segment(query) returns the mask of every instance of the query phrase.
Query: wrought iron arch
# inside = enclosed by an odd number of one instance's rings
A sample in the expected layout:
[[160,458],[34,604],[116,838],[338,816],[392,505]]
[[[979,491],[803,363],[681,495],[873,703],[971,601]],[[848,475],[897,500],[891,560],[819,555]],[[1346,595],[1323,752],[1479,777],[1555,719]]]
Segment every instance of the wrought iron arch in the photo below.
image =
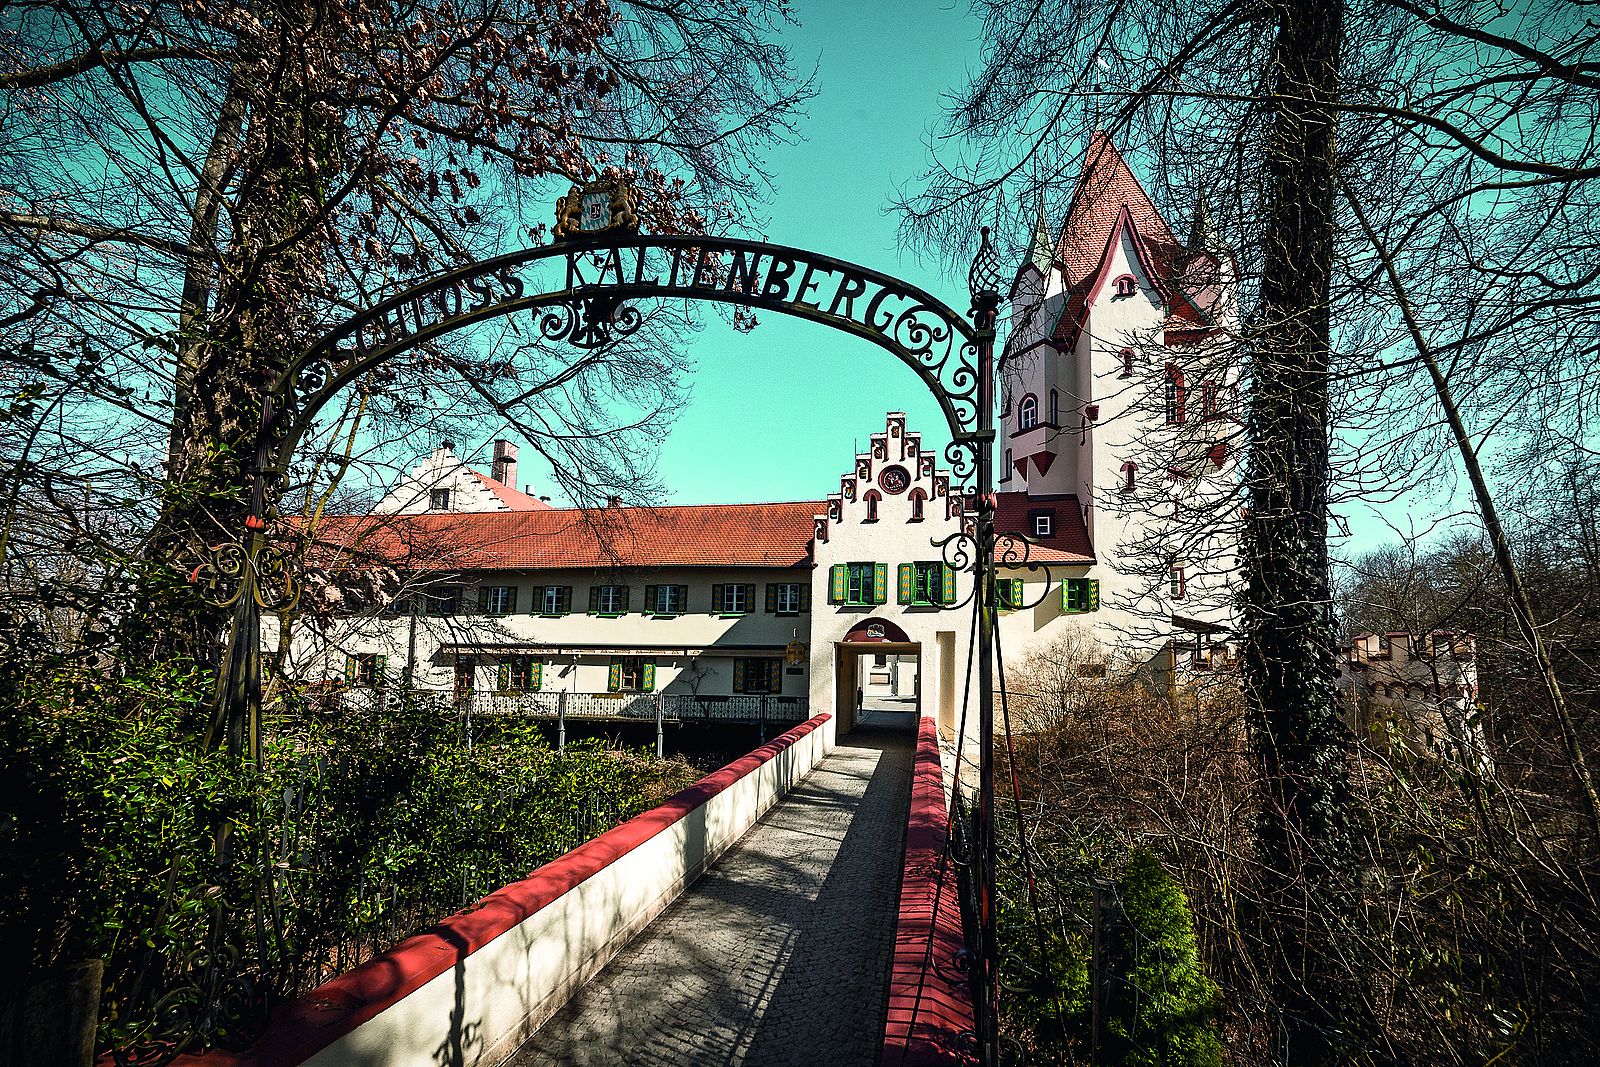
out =
[[[993,337],[992,326],[977,325],[923,289],[869,268],[795,247],[740,239],[693,236],[628,236],[624,238],[573,240],[517,251],[451,270],[384,300],[330,330],[288,368],[273,388],[272,412],[264,421],[271,438],[269,468],[282,473],[311,420],[346,385],[393,357],[443,335],[486,320],[525,311],[540,311],[539,331],[546,340],[595,349],[632,335],[644,318],[628,301],[655,299],[699,300],[769,310],[829,326],[876,344],[913,369],[938,403],[954,442],[946,457],[965,474],[973,473],[980,414],[981,347]],[[551,266],[559,269],[559,282],[539,284]]]

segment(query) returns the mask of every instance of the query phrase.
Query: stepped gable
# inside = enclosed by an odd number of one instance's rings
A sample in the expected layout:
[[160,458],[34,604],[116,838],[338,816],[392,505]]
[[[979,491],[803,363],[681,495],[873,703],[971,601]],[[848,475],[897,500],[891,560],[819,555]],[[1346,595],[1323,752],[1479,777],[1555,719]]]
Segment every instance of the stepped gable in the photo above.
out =
[[554,510],[552,506],[546,502],[487,476],[475,470],[469,472],[501,502],[514,511],[531,511]]
[[325,518],[317,528],[314,553],[326,566],[337,560],[366,559],[413,571],[698,566],[800,567],[810,563],[813,519],[823,502],[804,501],[779,503],[539,510],[535,511],[339,516]]

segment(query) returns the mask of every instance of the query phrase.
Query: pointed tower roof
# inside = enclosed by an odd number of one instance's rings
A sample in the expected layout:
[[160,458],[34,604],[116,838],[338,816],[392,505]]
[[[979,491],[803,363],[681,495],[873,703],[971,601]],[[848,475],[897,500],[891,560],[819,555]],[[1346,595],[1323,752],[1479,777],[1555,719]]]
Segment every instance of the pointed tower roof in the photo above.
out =
[[1198,193],[1187,247],[1192,251],[1219,252],[1222,247],[1214,217],[1204,189]]
[[1065,266],[1068,285],[1079,286],[1097,271],[1122,210],[1126,208],[1137,234],[1153,250],[1174,248],[1178,242],[1142,186],[1105,132],[1097,130],[1091,137],[1082,169],[1056,249],[1056,257]]
[[1036,220],[1030,248],[1029,261],[1042,274],[1048,274],[1055,257],[1049,235],[1045,212],[1045,202],[1043,186],[1039,183],[1036,187]]

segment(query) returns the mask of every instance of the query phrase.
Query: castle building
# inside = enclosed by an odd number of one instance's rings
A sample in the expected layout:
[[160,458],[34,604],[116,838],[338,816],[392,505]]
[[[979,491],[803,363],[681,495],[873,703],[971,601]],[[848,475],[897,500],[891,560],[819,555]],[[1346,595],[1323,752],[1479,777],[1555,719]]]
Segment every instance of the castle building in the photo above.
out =
[[[860,691],[891,691],[953,735],[973,690],[971,583],[958,547],[970,502],[900,412],[890,412],[868,446],[815,501],[562,510],[515,489],[515,450],[502,441],[489,476],[470,469],[446,445],[416,468],[367,515],[325,519],[316,537],[404,576],[403,594],[357,608],[318,635],[298,629],[286,662],[294,676],[376,687],[389,679],[454,693],[625,704],[650,693],[703,705],[755,700],[792,718],[829,710],[849,729]],[[1216,245],[1202,204],[1187,242],[1180,242],[1109,140],[1096,134],[1057,238],[1052,240],[1041,202],[1032,247],[1010,290],[1009,341],[999,362],[997,530],[1001,536],[1001,642],[1008,665],[1069,632],[1083,635],[1108,658],[1205,668],[1231,628],[1225,592],[1235,565],[1227,513],[1236,509],[1230,439],[1237,429],[1236,378],[1225,343],[1236,325],[1230,260]]]

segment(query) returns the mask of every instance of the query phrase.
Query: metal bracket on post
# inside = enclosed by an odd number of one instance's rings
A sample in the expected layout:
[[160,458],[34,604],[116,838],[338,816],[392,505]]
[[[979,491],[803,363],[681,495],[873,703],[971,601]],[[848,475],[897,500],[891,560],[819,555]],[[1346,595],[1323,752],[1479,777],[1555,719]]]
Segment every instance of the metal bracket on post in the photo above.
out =
[[656,759],[664,759],[664,695],[658,691],[655,695],[656,717]]
[[564,751],[566,740],[566,716],[568,700],[568,692],[564,690],[558,694],[558,751]]

